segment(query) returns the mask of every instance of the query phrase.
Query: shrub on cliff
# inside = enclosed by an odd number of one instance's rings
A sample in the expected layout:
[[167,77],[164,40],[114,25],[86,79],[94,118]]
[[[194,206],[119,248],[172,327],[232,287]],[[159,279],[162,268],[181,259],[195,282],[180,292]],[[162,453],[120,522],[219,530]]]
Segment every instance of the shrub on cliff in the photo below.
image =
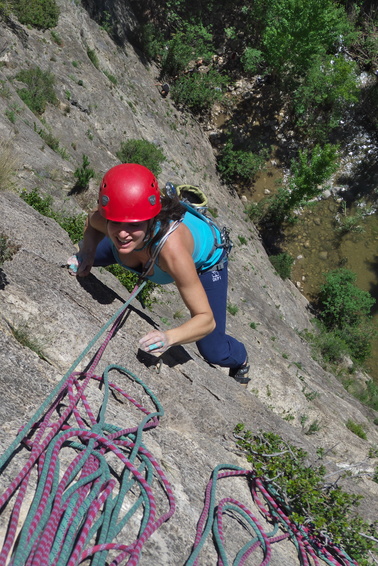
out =
[[12,8],[20,22],[25,25],[29,25],[36,28],[46,30],[54,27],[58,24],[59,10],[55,0],[35,0],[31,1],[27,0],[12,0],[11,2]]
[[166,75],[171,77],[175,77],[186,70],[190,62],[202,59],[206,62],[210,59],[214,51],[212,44],[212,36],[203,24],[194,25],[188,22],[179,22],[180,29],[173,34],[171,38],[166,43],[166,48],[163,52],[162,61],[162,75]]
[[371,318],[371,310],[376,300],[369,293],[359,288],[355,284],[357,276],[350,270],[343,268],[331,271],[326,276],[326,280],[322,287],[319,295],[320,317],[328,332],[332,332],[337,336],[348,346],[350,355],[362,363],[371,353],[371,343],[377,332]]
[[[374,548],[373,540],[376,535],[376,524],[370,525],[357,515],[356,511],[362,497],[345,491],[338,485],[339,479],[330,483],[323,460],[325,454],[323,448],[317,451],[318,459],[309,465],[307,452],[285,441],[278,435],[271,432],[260,432],[256,434],[246,429],[243,424],[238,424],[234,431],[237,444],[244,452],[247,461],[251,463],[257,476],[269,481],[275,490],[279,501],[284,502],[288,516],[298,524],[307,524],[317,534],[326,533],[332,537],[333,542],[344,547],[348,554],[362,566],[370,564],[369,551]],[[340,471],[340,479],[344,474]]]
[[55,78],[53,74],[48,71],[44,71],[37,66],[29,69],[23,69],[14,77],[19,81],[25,83],[25,88],[18,89],[18,94],[25,104],[38,116],[42,115],[45,110],[47,103],[57,104],[57,98],[54,89]]
[[153,172],[158,177],[162,170],[161,165],[166,159],[166,158],[162,150],[153,143],[142,139],[132,139],[121,143],[121,148],[116,154],[119,160],[123,163],[133,163],[145,166]]

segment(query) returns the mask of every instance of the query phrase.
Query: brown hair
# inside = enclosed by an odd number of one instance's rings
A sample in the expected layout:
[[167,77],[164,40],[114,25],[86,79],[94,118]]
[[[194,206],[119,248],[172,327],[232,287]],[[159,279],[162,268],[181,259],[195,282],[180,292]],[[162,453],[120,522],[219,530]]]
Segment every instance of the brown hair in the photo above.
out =
[[[169,196],[163,194],[161,197],[162,208],[159,214],[153,218],[149,226],[148,237],[152,239],[148,243],[148,248],[150,252],[154,244],[162,238],[169,228],[171,221],[180,220],[186,211],[185,207],[181,203],[177,194]],[[154,235],[156,227],[159,222],[160,224],[157,233]]]

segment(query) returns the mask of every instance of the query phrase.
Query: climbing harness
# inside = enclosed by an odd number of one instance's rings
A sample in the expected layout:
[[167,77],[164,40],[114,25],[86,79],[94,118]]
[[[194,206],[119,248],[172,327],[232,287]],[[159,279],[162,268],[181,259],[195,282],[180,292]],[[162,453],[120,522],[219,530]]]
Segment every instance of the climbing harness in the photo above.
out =
[[[76,566],[87,558],[91,558],[91,564],[97,566],[108,564],[115,566],[125,561],[130,566],[137,566],[145,541],[175,512],[175,502],[172,489],[161,467],[142,442],[144,432],[158,425],[163,409],[151,390],[137,377],[128,370],[117,365],[108,365],[101,378],[94,373],[108,343],[122,323],[125,311],[131,301],[143,287],[143,282],[131,295],[129,299],[104,326],[78,358],[32,418],[19,432],[16,438],[0,459],[0,471],[13,463],[14,455],[29,449],[30,453],[26,462],[0,497],[0,512],[4,520],[9,501],[14,499],[0,556],[0,565],[10,561],[11,566]],[[141,412],[143,417],[139,424],[124,428],[107,423],[105,419],[106,410],[111,394],[132,405],[132,413]],[[143,398],[148,395],[154,410],[148,409],[109,379],[110,373],[115,371],[143,389]],[[110,324],[111,328],[85,372],[73,372]],[[102,391],[102,403],[97,417],[89,402],[89,384],[94,381],[99,383],[98,391]],[[161,497],[157,497],[153,491],[156,486],[163,491],[168,503],[168,510],[162,511]],[[32,502],[27,501],[33,489]]]
[[[218,557],[217,566],[229,566],[225,545],[225,535],[223,525],[223,517],[232,515],[243,527],[243,531],[250,534],[249,539],[241,548],[232,564],[234,566],[242,566],[253,552],[258,551],[264,555],[259,566],[266,566],[270,563],[272,556],[272,544],[289,538],[295,545],[301,565],[310,566],[311,560],[315,566],[320,566],[320,560],[329,565],[336,566],[358,566],[357,562],[352,559],[338,546],[329,540],[320,540],[319,536],[311,532],[309,527],[297,526],[287,515],[281,498],[269,482],[260,477],[252,470],[246,470],[236,466],[228,465],[219,465],[214,470],[206,489],[205,502],[198,524],[194,545],[185,566],[198,566],[200,553],[209,537],[213,537]],[[261,514],[272,527],[272,532],[266,533],[260,520],[242,503],[231,497],[225,497],[217,504],[216,500],[218,483],[222,478],[244,477],[248,484],[252,497]]]

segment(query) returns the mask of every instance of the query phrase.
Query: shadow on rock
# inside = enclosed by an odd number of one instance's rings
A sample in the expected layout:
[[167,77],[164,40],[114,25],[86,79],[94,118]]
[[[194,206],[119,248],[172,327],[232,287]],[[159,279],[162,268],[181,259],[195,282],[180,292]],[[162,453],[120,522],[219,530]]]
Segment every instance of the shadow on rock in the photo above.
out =
[[155,367],[158,372],[162,363],[167,366],[171,368],[185,363],[192,359],[192,358],[185,349],[181,346],[173,346],[168,350],[158,357],[143,351],[139,349],[136,356],[139,362],[143,364],[148,368]]
[[8,283],[5,272],[0,268],[0,290],[4,290],[5,287]]
[[76,277],[77,281],[82,288],[92,296],[92,298],[101,304],[111,304],[114,300],[118,299],[119,301],[124,302],[124,299],[94,276],[93,274],[90,274],[86,277]]

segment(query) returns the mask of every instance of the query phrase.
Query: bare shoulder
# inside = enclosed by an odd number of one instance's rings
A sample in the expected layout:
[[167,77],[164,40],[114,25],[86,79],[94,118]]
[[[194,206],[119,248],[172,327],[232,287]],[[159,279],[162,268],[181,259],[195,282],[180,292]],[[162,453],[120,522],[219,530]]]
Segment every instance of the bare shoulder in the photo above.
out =
[[162,259],[168,258],[171,254],[175,255],[180,252],[183,253],[188,252],[191,256],[194,244],[192,235],[189,229],[185,225],[181,223],[176,230],[170,234],[165,243],[160,253],[161,260]]
[[89,223],[91,227],[105,234],[107,233],[107,222],[105,218],[101,215],[97,209],[91,211],[88,216],[89,220]]
[[194,244],[192,235],[189,229],[185,225],[181,224],[168,238],[159,255],[159,263],[162,269],[170,273],[174,276],[174,272],[182,265],[187,265],[193,263],[193,269],[194,265],[192,258],[192,255]]

